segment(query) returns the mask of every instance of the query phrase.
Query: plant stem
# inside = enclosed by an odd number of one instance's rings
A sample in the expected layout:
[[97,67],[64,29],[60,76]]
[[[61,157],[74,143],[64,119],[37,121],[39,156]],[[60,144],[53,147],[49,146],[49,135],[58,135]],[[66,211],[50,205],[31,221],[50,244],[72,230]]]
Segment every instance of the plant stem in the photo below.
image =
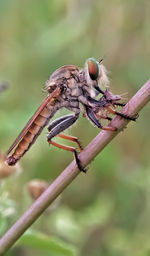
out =
[[[48,188],[31,206],[20,218],[3,236],[0,241],[0,255],[3,255],[31,225],[41,214],[56,198],[72,181],[78,174],[85,175],[79,171],[76,165],[75,161],[73,161],[56,179]],[[129,121],[122,118],[118,116],[115,116],[108,126],[116,127],[119,129],[115,132],[107,131],[102,130],[93,140],[82,152],[79,156],[83,167],[91,162],[94,158],[118,133],[124,129]],[[121,112],[130,116],[136,115],[150,100],[150,80],[148,80],[134,96],[130,100],[123,108]]]

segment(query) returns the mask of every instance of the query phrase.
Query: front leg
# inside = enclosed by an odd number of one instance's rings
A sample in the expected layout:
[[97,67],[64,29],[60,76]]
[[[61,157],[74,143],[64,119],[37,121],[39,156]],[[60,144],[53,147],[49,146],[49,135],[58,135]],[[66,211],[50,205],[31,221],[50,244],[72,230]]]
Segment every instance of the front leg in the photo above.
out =
[[83,95],[79,96],[79,102],[80,102],[85,106],[93,108],[98,108],[103,107],[105,106],[107,102],[105,98],[102,97],[100,100],[97,100],[93,98],[88,94],[84,96]]
[[127,120],[136,121],[136,120],[138,117],[138,115],[134,116],[133,117],[126,114],[121,113],[115,110],[108,106],[106,108],[109,113],[120,116],[121,117],[122,117]]
[[104,95],[104,91],[100,89],[98,85],[94,86],[94,87],[96,90],[97,95],[100,94]]
[[103,130],[114,131],[118,130],[117,129],[116,127],[102,126],[98,119],[97,119],[95,114],[92,109],[92,108],[85,106],[87,116],[92,123],[93,124],[99,128]]
[[[109,99],[108,101],[106,94],[109,90],[107,88],[105,92],[102,90],[96,85],[94,88],[96,89],[96,93],[97,95],[102,94],[105,99],[109,102],[111,101]],[[122,107],[126,105],[125,103],[114,102],[112,103],[116,106],[121,106]],[[113,95],[112,93],[111,95]],[[121,97],[120,98],[121,100]]]

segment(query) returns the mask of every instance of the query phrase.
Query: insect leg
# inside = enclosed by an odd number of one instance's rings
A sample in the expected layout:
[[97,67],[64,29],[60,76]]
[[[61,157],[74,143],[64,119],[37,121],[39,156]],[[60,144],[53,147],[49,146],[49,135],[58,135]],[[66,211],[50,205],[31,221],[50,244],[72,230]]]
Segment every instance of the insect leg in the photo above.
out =
[[[57,119],[52,123],[52,127],[53,127],[50,131],[47,137],[48,140],[50,140],[57,135],[65,130],[69,127],[78,119],[79,115],[80,114],[73,115],[73,114],[71,115],[67,118],[63,120],[63,119],[62,117],[62,121],[58,122],[60,121]],[[56,124],[55,122],[56,120]],[[49,127],[50,129],[50,126]]]
[[80,162],[80,160],[77,153],[76,149],[73,147],[62,145],[55,142],[51,141],[52,138],[58,135],[60,136],[58,137],[64,137],[62,138],[68,139],[76,142],[78,146],[80,149],[81,151],[81,146],[77,139],[71,138],[69,139],[69,136],[60,134],[63,131],[69,127],[78,119],[79,115],[80,114],[75,114],[77,115],[68,115],[65,119],[65,117],[58,120],[58,119],[53,122],[51,127],[49,125],[49,128],[54,127],[50,130],[50,131],[47,137],[47,139],[48,143],[60,148],[64,149],[65,150],[73,152],[75,157],[76,163],[80,171],[86,172],[86,171],[82,166]]
[[[101,94],[106,98],[107,101],[107,98],[104,91],[99,88],[99,86],[96,86],[94,87],[98,93],[98,94],[96,95]],[[113,102],[114,105],[123,107],[124,106],[127,104],[125,103]]]
[[57,136],[67,140],[69,140],[76,143],[77,146],[79,150],[80,153],[83,149],[77,137],[72,136],[63,134],[59,133],[61,134],[58,134]]
[[110,121],[112,120],[112,118],[107,116],[108,115],[102,115],[98,113],[96,113],[96,117],[99,118],[106,119]]
[[86,169],[83,168],[80,162],[80,160],[78,156],[78,154],[75,148],[73,147],[68,146],[56,143],[56,142],[50,140],[49,142],[48,140],[49,144],[51,144],[56,147],[60,148],[64,150],[69,151],[73,153],[76,161],[76,163],[80,171],[85,172],[86,172]]
[[47,128],[49,132],[56,126],[60,123],[69,118],[69,119],[74,115],[70,114],[69,115],[63,116],[58,118],[52,122],[51,122]]
[[113,103],[114,105],[123,107],[124,105],[125,107],[126,103],[118,103],[117,102]]
[[104,127],[101,125],[99,121],[96,117],[93,111],[91,110],[93,109],[87,106],[85,106],[87,116],[91,122],[99,128],[104,129],[102,130],[116,131],[117,129],[118,128],[106,126]]
[[106,99],[102,97],[100,100],[97,100],[89,96],[87,98],[89,103],[91,103],[93,107],[104,107],[106,105],[107,101]]
[[95,87],[94,85],[94,87],[98,93],[99,94],[100,93],[104,95],[104,91],[99,88],[100,87],[96,85]]
[[110,107],[106,107],[107,111],[112,114],[115,114],[124,118],[128,120],[136,121],[136,120],[138,116],[132,117],[122,113],[118,112],[115,110],[114,110]]

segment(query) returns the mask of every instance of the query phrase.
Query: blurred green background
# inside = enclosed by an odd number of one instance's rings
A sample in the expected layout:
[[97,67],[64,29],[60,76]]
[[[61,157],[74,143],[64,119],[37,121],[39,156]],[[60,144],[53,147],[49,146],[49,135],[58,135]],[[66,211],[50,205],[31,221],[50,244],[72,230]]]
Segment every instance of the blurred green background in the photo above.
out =
[[[21,0],[0,0],[0,82],[5,81],[9,83],[9,89],[0,94],[0,152],[5,153],[8,148],[45,96],[42,90],[44,83],[52,72],[57,68],[66,64],[72,64],[83,67],[87,57],[104,58],[104,64],[110,72],[111,91],[117,94],[128,92],[129,99],[150,77],[150,0],[99,0],[42,0]],[[150,255],[150,159],[149,110],[147,105],[140,114],[136,123],[130,123],[126,129],[98,155],[90,165],[87,175],[82,174],[65,190],[60,199],[52,208],[46,211],[30,229],[8,253],[9,256],[24,255],[51,255],[58,256],[62,255],[113,256],[133,255],[138,256]],[[25,185],[32,179],[38,178],[50,182],[56,178],[59,174],[73,159],[73,154],[48,146],[46,139],[47,130],[45,129],[34,145],[20,162],[20,171],[6,179],[0,179],[0,236],[4,233],[32,203]],[[80,138],[82,145],[86,146],[99,131],[81,116],[79,122],[70,129],[69,133]],[[61,110],[55,117],[62,115],[67,111]]]

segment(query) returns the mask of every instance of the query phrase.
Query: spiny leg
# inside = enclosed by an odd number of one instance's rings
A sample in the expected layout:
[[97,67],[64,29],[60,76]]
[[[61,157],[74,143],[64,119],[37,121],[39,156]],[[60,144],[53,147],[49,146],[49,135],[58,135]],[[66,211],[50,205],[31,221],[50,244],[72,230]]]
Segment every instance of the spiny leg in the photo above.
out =
[[110,121],[112,120],[112,118],[106,115],[102,115],[98,113],[96,113],[96,117],[100,119],[103,118],[101,119],[106,119]]
[[102,89],[101,90],[97,84],[94,88],[96,89],[97,95],[100,94],[104,95],[104,91]]
[[86,173],[86,169],[83,168],[81,164],[80,160],[78,156],[78,154],[75,148],[73,147],[68,146],[61,144],[59,144],[51,140],[48,140],[48,143],[53,145],[54,146],[64,150],[69,151],[73,153],[76,161],[77,166],[79,169],[81,171],[85,173]]
[[106,108],[108,112],[115,115],[115,114],[124,118],[125,119],[129,120],[136,121],[137,117],[138,116],[132,117],[127,115],[119,112],[115,110],[110,107],[107,106]]
[[72,114],[68,114],[68,115],[60,117],[56,119],[52,122],[50,123],[47,129],[49,130],[47,131],[50,131],[59,124],[64,121],[73,117],[75,116]]
[[[98,94],[102,94],[106,99],[107,102],[107,98],[104,91],[103,90],[99,88],[100,87],[96,85],[95,88],[98,93],[97,92],[97,96]],[[121,106],[122,107],[126,105],[126,103],[112,102],[112,104],[114,104],[116,106]],[[109,103],[109,100],[108,101]]]
[[125,103],[115,103],[117,102],[113,103],[114,105],[123,107],[127,104]]
[[75,142],[79,150],[80,153],[83,149],[77,137],[72,136],[63,134],[59,133],[61,134],[58,134],[57,136],[70,141]]
[[102,126],[101,128],[102,130],[111,131],[117,131],[117,128],[116,127]]
[[48,140],[50,140],[57,135],[65,130],[73,124],[78,119],[79,115],[79,113],[75,115],[71,115],[73,114],[63,117],[62,117],[58,119],[57,119],[50,124],[48,128],[49,132],[48,136],[47,137]]
[[62,137],[73,141],[73,140],[77,143],[79,148],[82,150],[80,143],[76,139],[70,138],[72,139],[67,138],[70,136],[64,135],[59,134],[62,132],[70,126],[78,119],[79,115],[79,113],[75,115],[70,115],[57,119],[50,124],[48,128],[50,130],[48,135],[47,137],[48,143],[60,148],[64,149],[65,150],[73,152],[75,157],[76,162],[79,169],[80,170],[84,172],[86,172],[86,171],[82,166],[76,150],[75,148],[59,144],[55,142],[51,141],[52,138],[58,135],[60,136],[58,137]]
[[112,127],[106,126],[103,127],[100,123],[98,119],[97,119],[95,114],[92,110],[92,108],[85,106],[87,116],[94,125],[103,130],[114,131],[118,130],[117,129],[116,127]]

